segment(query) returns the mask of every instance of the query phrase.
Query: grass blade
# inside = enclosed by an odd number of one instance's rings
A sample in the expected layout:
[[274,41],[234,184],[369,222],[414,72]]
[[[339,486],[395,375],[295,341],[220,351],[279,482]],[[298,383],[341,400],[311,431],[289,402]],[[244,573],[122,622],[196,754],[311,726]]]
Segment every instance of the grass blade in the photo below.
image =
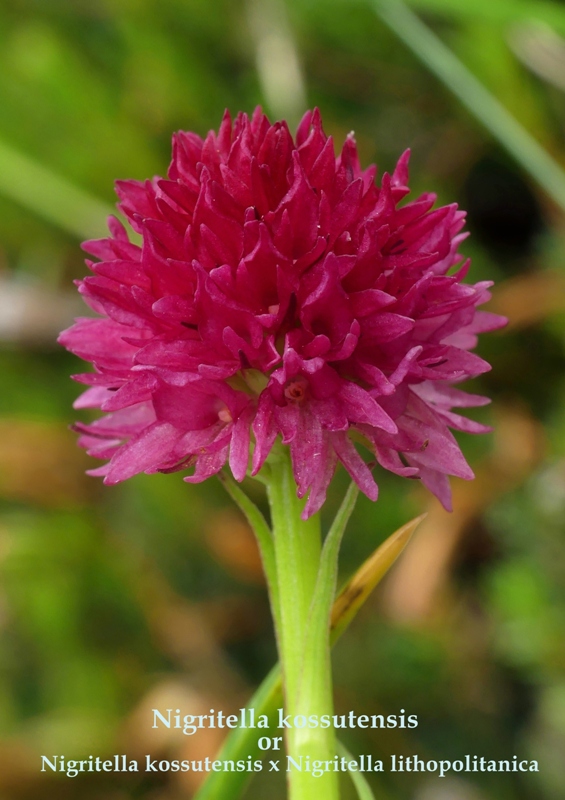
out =
[[113,207],[102,202],[45,167],[0,141],[0,193],[70,234],[81,239],[89,239],[108,235],[106,221],[108,216],[117,212]]
[[454,94],[471,113],[514,158],[542,189],[565,211],[565,171],[503,105],[467,68],[447,46],[400,0],[369,0],[376,13],[383,21]]

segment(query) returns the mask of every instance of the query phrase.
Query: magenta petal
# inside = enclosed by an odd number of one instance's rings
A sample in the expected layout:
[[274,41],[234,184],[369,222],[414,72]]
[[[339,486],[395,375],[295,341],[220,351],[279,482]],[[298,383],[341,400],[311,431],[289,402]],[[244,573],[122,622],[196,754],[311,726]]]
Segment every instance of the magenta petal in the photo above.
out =
[[409,405],[408,413],[397,419],[399,430],[410,438],[413,444],[404,450],[411,456],[411,461],[418,465],[440,470],[445,473],[467,479],[471,479],[475,476],[464,458],[456,441],[439,415],[430,409],[421,401],[412,396]]
[[347,435],[342,433],[334,433],[331,440],[334,448],[339,458],[347,470],[363,492],[372,500],[376,501],[378,496],[378,487],[374,480],[371,472],[355,448],[353,444]]
[[241,482],[246,475],[249,458],[250,436],[250,427],[254,414],[254,410],[252,406],[248,406],[240,415],[234,424],[232,434],[229,455],[229,464],[235,479]]
[[81,318],[72,327],[62,332],[59,337],[58,342],[81,358],[93,362],[102,368],[109,369],[127,369],[131,367],[133,357],[136,351],[135,347],[125,343],[124,336],[131,335],[131,328],[107,319]]
[[[92,477],[104,477],[108,474],[109,464],[105,464],[101,466],[93,469],[86,470],[86,474]],[[89,450],[89,454],[91,454]]]
[[297,433],[293,439],[290,446],[294,476],[297,484],[298,496],[303,497],[312,483],[316,473],[323,466],[320,462],[323,436],[321,425],[315,416],[304,409],[298,416]]
[[316,470],[309,492],[307,501],[302,514],[302,519],[307,519],[318,511],[319,511],[326,499],[326,492],[334,473],[337,461],[337,456],[334,449],[331,444],[331,440],[329,434],[324,434],[322,440],[322,444],[319,461],[319,469]]
[[138,379],[132,380],[114,392],[108,392],[106,398],[98,404],[103,411],[114,411],[131,406],[144,401],[151,400],[153,391],[157,388],[157,379],[152,374],[141,374]]
[[282,436],[282,444],[289,444],[294,440],[298,433],[300,425],[300,410],[297,405],[291,404],[282,407],[274,406],[274,415]]
[[479,395],[468,393],[447,384],[426,381],[412,388],[412,391],[427,403],[443,408],[447,410],[453,407],[475,407],[488,405],[491,402],[489,398]]
[[[425,467],[420,467],[420,475],[422,482],[439,500],[445,509],[450,512],[453,510],[452,503],[452,495],[449,480],[444,472]],[[417,460],[408,457],[408,461],[417,463]]]
[[347,415],[352,422],[363,423],[382,429],[390,433],[394,433],[398,430],[396,424],[382,408],[365,390],[353,383],[349,384],[344,383],[341,387],[339,395],[347,411]]
[[487,433],[493,432],[492,426],[485,425],[457,414],[447,411],[439,411],[442,418],[450,427],[460,431],[476,434]]
[[418,475],[419,471],[418,467],[410,467],[405,465],[401,459],[397,451],[391,448],[383,446],[377,442],[375,448],[375,454],[378,461],[382,467],[395,474],[405,477],[414,477]]
[[266,391],[260,395],[257,411],[252,426],[253,433],[255,437],[256,443],[253,454],[252,471],[252,475],[256,475],[262,466],[272,447],[278,433],[278,427],[274,418],[274,405],[270,392]]
[[228,447],[226,446],[216,452],[204,454],[197,458],[195,473],[191,476],[184,477],[185,481],[191,483],[199,483],[218,473],[224,466],[226,462],[228,454]]
[[414,326],[414,321],[407,317],[387,312],[383,312],[369,317],[364,321],[363,331],[363,335],[370,339],[380,343],[389,342],[411,331]]
[[75,409],[88,408],[100,408],[106,400],[112,397],[114,393],[109,391],[106,387],[98,386],[93,386],[86,391],[74,402],[73,406]]
[[104,482],[108,484],[114,484],[147,470],[156,471],[161,461],[165,460],[170,454],[180,436],[180,432],[168,423],[160,423],[156,422],[121,448],[112,459]]

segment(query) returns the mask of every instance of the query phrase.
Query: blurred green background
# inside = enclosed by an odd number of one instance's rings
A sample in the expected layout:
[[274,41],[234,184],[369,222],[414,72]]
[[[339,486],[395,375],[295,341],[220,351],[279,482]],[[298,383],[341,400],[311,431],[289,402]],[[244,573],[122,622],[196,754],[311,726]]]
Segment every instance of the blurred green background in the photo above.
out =
[[[336,709],[361,713],[414,713],[421,722],[415,731],[354,732],[345,740],[352,752],[454,759],[467,753],[499,758],[539,759],[540,773],[462,774],[441,780],[431,775],[385,774],[372,782],[376,797],[391,800],[560,800],[565,782],[565,204],[558,196],[565,151],[565,4],[538,0],[413,0],[409,6],[556,161],[554,169],[512,149],[513,127],[478,94],[473,112],[429,70],[433,56],[418,55],[377,14],[379,3],[311,0],[0,0],[0,627],[0,800],[57,798],[178,800],[192,797],[199,775],[85,775],[73,779],[40,772],[40,754],[82,758],[89,754],[197,758],[213,754],[221,742],[213,730],[190,737],[151,731],[151,708],[181,707],[184,713],[239,709],[276,659],[266,594],[252,535],[216,481],[190,487],[177,475],[141,476],[110,489],[83,473],[93,463],[76,448],[71,404],[81,389],[68,378],[83,367],[54,344],[56,333],[84,311],[71,283],[85,272],[78,241],[102,234],[116,178],[144,178],[167,171],[172,131],[217,129],[224,108],[250,111],[260,102],[271,116],[297,120],[306,106],[320,106],[326,130],[340,141],[353,128],[364,165],[376,160],[382,173],[410,146],[413,191],[434,190],[442,203],[456,201],[467,209],[472,278],[497,280],[492,309],[510,316],[510,327],[481,341],[480,352],[494,367],[474,388],[495,398],[482,417],[496,426],[493,436],[461,439],[478,479],[472,485],[454,481],[455,512],[450,516],[409,481],[380,473],[381,499],[375,505],[361,498],[345,538],[341,563],[344,579],[394,529],[425,509],[430,514],[409,549],[335,649]],[[284,798],[284,786],[264,776],[250,785],[246,798]],[[346,484],[340,473],[324,513],[329,521]],[[344,800],[354,795],[344,779]]]

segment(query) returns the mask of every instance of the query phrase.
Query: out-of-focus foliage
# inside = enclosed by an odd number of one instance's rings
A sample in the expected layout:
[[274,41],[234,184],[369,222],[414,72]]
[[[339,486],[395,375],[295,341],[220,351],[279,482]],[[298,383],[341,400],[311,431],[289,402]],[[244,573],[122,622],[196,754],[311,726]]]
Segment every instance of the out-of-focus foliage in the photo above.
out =
[[[369,4],[312,0],[215,0],[0,0],[0,143],[111,205],[113,179],[163,174],[169,161],[171,131],[181,128],[204,132],[218,124],[225,107],[249,111],[270,99],[269,113],[296,115],[302,92],[322,109],[327,130],[339,141],[354,128],[363,159],[389,171],[404,148],[411,146],[414,191],[435,189],[442,202],[458,201],[468,210],[473,277],[498,281],[492,309],[510,315],[510,327],[480,344],[494,370],[475,387],[495,398],[483,416],[495,425],[495,434],[463,442],[478,476],[474,484],[455,484],[455,514],[447,515],[411,482],[380,474],[381,498],[375,506],[361,498],[346,536],[341,564],[344,578],[396,527],[426,508],[430,516],[397,568],[335,650],[336,708],[364,713],[417,713],[421,724],[413,731],[351,732],[344,741],[351,751],[387,758],[390,753],[452,759],[469,753],[492,758],[538,758],[540,774],[463,774],[441,781],[432,775],[387,773],[373,781],[377,796],[395,800],[559,800],[565,780],[565,246],[563,214],[377,17]],[[239,709],[276,658],[267,601],[252,535],[217,482],[188,487],[178,475],[139,477],[111,489],[83,475],[90,462],[74,445],[72,401],[80,389],[67,376],[83,367],[53,344],[56,332],[82,311],[70,283],[85,272],[77,240],[30,209],[33,184],[0,197],[0,798],[82,798],[174,800],[191,796],[200,775],[86,774],[72,779],[40,771],[40,757],[106,755],[200,758],[217,751],[220,731],[202,731],[193,737],[151,729],[151,708],[180,708],[186,713]],[[517,0],[414,0],[413,6],[468,67],[562,165],[565,161],[565,97],[559,83],[565,61],[565,9],[560,2]],[[283,798],[283,785],[264,774],[251,785],[247,797]],[[325,513],[330,520],[346,484],[339,474]],[[263,503],[252,482],[245,488]]]

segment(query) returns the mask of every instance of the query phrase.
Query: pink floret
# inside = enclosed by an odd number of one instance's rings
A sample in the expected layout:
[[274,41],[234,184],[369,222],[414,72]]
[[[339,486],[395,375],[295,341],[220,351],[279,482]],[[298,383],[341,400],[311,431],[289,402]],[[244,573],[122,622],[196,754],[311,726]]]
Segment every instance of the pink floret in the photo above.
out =
[[392,176],[385,174],[377,187],[374,166],[362,172],[351,134],[336,159],[332,138],[324,135],[318,110],[305,114],[294,141],[284,121],[272,125],[259,109],[251,117],[225,115],[218,133],[210,132],[206,139],[181,131],[173,138],[173,157],[166,179],[117,182],[119,207],[144,244],[132,244],[120,221],[110,218],[110,238],[85,243],[84,248],[99,260],[87,262],[94,275],[80,281],[79,292],[101,318],[82,318],[60,336],[60,343],[94,366],[95,371],[75,377],[90,386],[75,406],[100,408],[107,415],[89,425],[78,424],[81,446],[109,463],[94,471],[112,485],[136,474],[193,469],[186,481],[200,482],[228,465],[237,481],[259,472],[277,439],[289,447],[299,496],[308,496],[305,517],[319,510],[339,460],[368,497],[377,499],[377,484],[353,442],[362,442],[382,467],[404,477],[419,478],[449,509],[451,501],[448,474],[467,479],[474,477],[449,429],[473,432],[488,430],[451,410],[489,402],[452,386],[487,371],[490,365],[472,352],[478,333],[502,327],[505,319],[475,308],[489,299],[489,283],[463,284],[468,267],[458,252],[465,215],[454,205],[433,209],[435,195],[428,194],[399,206],[408,192],[408,151],[401,157]]

